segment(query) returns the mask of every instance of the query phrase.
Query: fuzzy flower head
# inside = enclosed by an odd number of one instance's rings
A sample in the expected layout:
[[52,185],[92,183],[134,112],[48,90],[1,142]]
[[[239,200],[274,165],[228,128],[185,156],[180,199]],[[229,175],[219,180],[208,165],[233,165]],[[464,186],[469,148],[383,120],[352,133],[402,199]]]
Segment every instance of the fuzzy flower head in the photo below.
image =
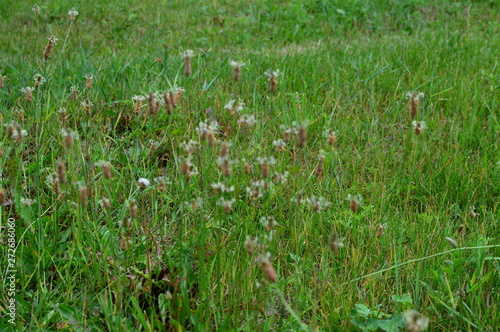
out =
[[281,74],[279,70],[273,71],[270,70],[265,73],[268,77],[269,85],[270,92],[275,92],[277,88],[278,84],[278,80],[277,79],[280,74]]
[[344,246],[343,242],[344,238],[339,236],[337,233],[334,233],[331,240],[329,244],[330,248],[334,251],[337,251]]
[[267,217],[262,217],[260,220],[261,224],[269,231],[273,230],[275,227],[279,225],[276,221],[276,220],[273,216],[269,216]]
[[233,68],[233,79],[234,81],[238,81],[240,79],[241,75],[241,67],[242,67],[246,64],[234,61],[230,61],[229,63]]
[[229,199],[225,199],[221,197],[217,202],[217,205],[221,206],[226,214],[230,214],[232,211],[233,205],[235,204],[236,200],[235,198]]
[[415,134],[419,135],[420,134],[422,133],[424,129],[427,129],[426,123],[423,121],[413,121],[412,123],[413,129],[414,127]]
[[328,209],[331,205],[332,203],[327,200],[326,198],[322,197],[311,196],[311,197],[306,199],[306,202],[308,202],[313,211],[318,212]]
[[257,121],[254,115],[244,114],[239,117],[238,122],[239,125],[245,128],[248,128],[254,126],[257,122]]
[[289,173],[290,172],[286,171],[282,173],[274,173],[274,179],[277,183],[284,184],[288,181],[287,180]]
[[418,332],[426,330],[429,324],[429,319],[418,312],[418,311],[412,309],[404,312],[403,315],[404,318],[406,323],[406,329],[411,332]]
[[68,13],[69,16],[72,21],[74,21],[79,14],[75,9],[74,6]]
[[281,74],[280,70],[269,70],[265,72],[265,74],[268,78],[268,79],[270,82],[273,77],[275,78],[279,77]]
[[327,139],[328,144],[333,147],[335,144],[337,140],[337,132],[330,129],[328,129],[323,132],[323,136]]
[[145,189],[151,186],[151,184],[150,180],[141,177],[141,178],[138,179],[137,184],[142,188],[140,189]]
[[276,148],[276,150],[281,152],[286,150],[286,146],[287,144],[283,139],[273,140],[273,144]]
[[181,54],[182,58],[192,58],[194,55],[194,51],[190,49],[188,49]]
[[224,109],[229,110],[231,115],[238,113],[243,110],[245,105],[243,101],[231,99],[224,107]]
[[37,89],[47,81],[46,80],[41,74],[35,74],[34,77],[34,89]]
[[246,63],[238,62],[233,60],[232,59],[229,63],[231,67],[236,68],[236,67],[240,67],[240,68],[244,66],[245,64]]
[[36,15],[40,14],[41,8],[36,4],[35,4],[32,9],[32,10]]
[[354,195],[348,194],[347,199],[349,201],[350,205],[350,209],[355,213],[357,213],[359,209],[360,204],[362,201],[362,196],[358,194],[359,195]]
[[234,191],[236,187],[232,186],[228,186],[224,183],[220,182],[216,183],[211,184],[212,189],[215,191],[223,193],[229,193]]

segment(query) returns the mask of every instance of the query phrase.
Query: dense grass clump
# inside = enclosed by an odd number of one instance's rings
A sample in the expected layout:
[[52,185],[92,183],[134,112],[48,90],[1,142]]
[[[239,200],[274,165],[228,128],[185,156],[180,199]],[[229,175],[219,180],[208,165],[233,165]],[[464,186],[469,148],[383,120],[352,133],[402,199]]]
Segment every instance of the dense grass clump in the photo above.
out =
[[51,331],[349,331],[494,330],[500,323],[497,306],[500,301],[500,179],[499,8],[495,1],[247,1],[76,1],[69,6],[60,0],[37,4],[8,0],[0,2],[1,49],[0,70],[0,228],[1,259],[0,330]]

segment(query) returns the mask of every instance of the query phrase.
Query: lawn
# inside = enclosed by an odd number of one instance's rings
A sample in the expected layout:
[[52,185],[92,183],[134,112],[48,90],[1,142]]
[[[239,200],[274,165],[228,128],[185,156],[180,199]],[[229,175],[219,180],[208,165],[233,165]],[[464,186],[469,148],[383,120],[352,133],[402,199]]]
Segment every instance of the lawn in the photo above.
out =
[[0,331],[494,331],[500,324],[500,72],[500,5],[495,1],[270,0],[146,1],[47,1],[3,0],[0,4],[0,248]]

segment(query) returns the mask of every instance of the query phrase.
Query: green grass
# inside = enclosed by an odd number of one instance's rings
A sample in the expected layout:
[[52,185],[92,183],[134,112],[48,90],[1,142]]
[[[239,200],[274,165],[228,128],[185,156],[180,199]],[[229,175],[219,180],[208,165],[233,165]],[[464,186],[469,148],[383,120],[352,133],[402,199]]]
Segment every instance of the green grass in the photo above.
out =
[[[0,3],[0,71],[6,85],[0,89],[1,132],[0,137],[1,183],[6,196],[1,212],[1,254],[0,330],[53,331],[290,331],[403,330],[403,313],[412,308],[428,318],[431,331],[478,330],[493,331],[500,323],[497,305],[500,301],[500,179],[499,6],[493,1],[257,1],[159,1],[149,2],[55,1],[40,3],[41,13],[35,15],[32,2],[8,0]],[[8,218],[16,219],[16,325],[10,325],[7,318]],[[150,114],[146,98],[140,112],[135,112],[132,96],[167,91],[177,85],[185,90],[171,116],[162,106],[157,114]],[[276,150],[273,142],[284,137],[281,125],[289,126],[307,124],[307,144],[302,148],[295,133],[283,152]],[[250,200],[246,188],[263,179],[258,158],[273,156],[276,160],[259,198]],[[256,124],[246,129],[224,107],[230,99],[240,99],[246,104],[241,114],[255,115]],[[195,131],[211,114],[220,124],[213,147]],[[187,156],[181,145],[192,139],[201,146],[188,158],[199,173],[188,178],[181,171]],[[231,176],[224,176],[217,159],[222,142],[230,142]],[[33,86],[36,73],[47,79],[28,103],[21,88]],[[407,92],[423,92],[415,119],[411,119]],[[323,197],[332,205],[318,212],[302,198]],[[193,49],[192,75],[186,78],[181,52]],[[270,92],[267,70],[280,70],[277,92]],[[240,81],[232,81],[231,60],[244,62]],[[49,36],[59,38],[48,61],[42,56]],[[352,212],[347,195],[362,195],[359,211]],[[76,131],[74,143],[67,147],[60,131]],[[261,218],[273,216],[278,225],[270,232],[261,222]],[[112,177],[107,179],[97,162],[104,160],[111,164]],[[235,189],[230,193],[215,192],[211,185],[220,182]],[[57,183],[58,163],[66,166],[66,183]],[[220,198],[236,200],[229,214],[218,203]],[[324,176],[317,176],[318,155],[324,150]],[[411,121],[425,121],[427,128],[417,136]],[[337,141],[331,147],[322,133],[335,130]],[[73,23],[66,14],[74,4],[80,15]],[[277,281],[261,267],[269,262],[277,273]],[[142,189],[138,184],[139,177],[150,179],[152,186]],[[279,183],[274,174],[288,172],[287,183]],[[333,248],[334,235],[343,238],[343,248]],[[85,74],[93,73],[93,88],[86,88]],[[20,140],[12,136],[12,129],[29,134]],[[248,236],[255,242],[252,254],[246,251]],[[80,103],[88,99],[94,104],[88,112]],[[102,197],[110,200],[109,210],[100,205]],[[191,203],[198,198],[204,203],[197,210]],[[71,86],[79,90],[78,99],[72,99]],[[168,177],[163,191],[157,178]],[[446,237],[456,240],[457,248],[450,247]],[[135,204],[139,209],[134,217],[130,207]],[[383,224],[384,235],[375,235]]]

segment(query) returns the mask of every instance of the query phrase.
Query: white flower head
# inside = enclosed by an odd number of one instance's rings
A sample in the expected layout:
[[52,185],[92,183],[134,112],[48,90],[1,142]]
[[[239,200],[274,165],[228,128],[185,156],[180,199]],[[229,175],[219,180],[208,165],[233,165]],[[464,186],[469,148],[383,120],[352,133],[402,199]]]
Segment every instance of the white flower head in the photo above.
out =
[[194,55],[194,51],[190,49],[188,49],[182,53],[182,58],[192,58]]
[[416,92],[412,91],[413,92],[407,92],[406,97],[409,99],[413,99],[411,100],[417,101],[424,97],[424,93],[420,92]]
[[238,120],[238,124],[245,127],[250,127],[256,124],[257,122],[257,121],[254,115],[244,114],[240,116]]
[[79,14],[74,7],[68,12],[68,16],[69,15],[71,20],[75,20],[77,18],[75,17],[79,15]]
[[36,4],[35,4],[32,9],[33,12],[38,15],[39,14],[41,9],[40,6],[39,6]]
[[142,178],[139,178],[137,182],[139,186],[143,189],[147,188],[151,186],[151,184],[150,180],[140,177]]
[[268,70],[265,74],[270,80],[273,76],[275,78],[281,75],[281,74],[280,70]]
[[234,114],[234,113],[238,113],[243,110],[245,105],[243,101],[231,99],[224,107],[224,109],[226,109],[230,111]]
[[244,63],[231,60],[229,63],[231,67],[242,67],[246,64]]
[[429,319],[420,314],[418,311],[411,309],[411,310],[404,311],[403,316],[406,322],[406,329],[409,331],[422,331],[426,330],[429,324]]

